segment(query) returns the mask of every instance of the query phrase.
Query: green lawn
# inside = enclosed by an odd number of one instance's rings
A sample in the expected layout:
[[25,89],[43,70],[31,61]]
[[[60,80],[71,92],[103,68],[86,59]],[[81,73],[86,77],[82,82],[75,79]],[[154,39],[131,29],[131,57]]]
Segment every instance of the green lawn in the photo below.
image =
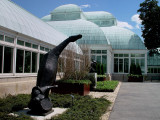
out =
[[116,88],[119,82],[120,81],[98,81],[97,84],[96,89],[95,87],[94,91],[109,92],[113,92]]

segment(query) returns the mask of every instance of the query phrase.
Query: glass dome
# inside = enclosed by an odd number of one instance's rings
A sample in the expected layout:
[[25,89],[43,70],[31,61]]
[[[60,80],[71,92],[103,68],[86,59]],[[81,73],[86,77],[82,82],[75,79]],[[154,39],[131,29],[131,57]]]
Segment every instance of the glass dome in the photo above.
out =
[[95,24],[89,21],[84,20],[80,19],[78,20],[62,21],[54,21],[46,22],[50,25],[57,30],[69,36],[71,35],[82,34],[83,37],[79,40],[76,42],[79,44],[104,44],[108,45],[108,42],[103,32],[100,27],[99,27]]
[[87,20],[88,20],[95,23],[96,24],[101,27],[106,27],[113,26],[117,25],[117,22],[115,17],[110,13],[103,11],[97,11],[95,12],[84,12],[85,15]]
[[74,20],[82,18],[81,17],[81,13],[82,11],[79,6],[72,4],[66,4],[68,5],[63,5],[56,8],[51,12],[51,20],[54,21],[59,21],[70,20]]
[[110,42],[111,45],[113,49],[127,49],[146,50],[145,46],[144,45],[144,44],[138,35],[137,35],[133,32],[127,29],[115,26],[111,26],[113,27],[101,27],[101,28]]

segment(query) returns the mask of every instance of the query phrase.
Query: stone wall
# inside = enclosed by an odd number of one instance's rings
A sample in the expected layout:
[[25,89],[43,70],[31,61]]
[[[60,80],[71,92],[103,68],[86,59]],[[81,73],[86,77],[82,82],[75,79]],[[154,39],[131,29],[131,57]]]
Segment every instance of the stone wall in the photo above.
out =
[[36,84],[36,78],[38,77],[14,77],[10,78],[0,78],[0,97],[4,97],[10,94],[12,95],[21,94],[30,94],[32,89]]

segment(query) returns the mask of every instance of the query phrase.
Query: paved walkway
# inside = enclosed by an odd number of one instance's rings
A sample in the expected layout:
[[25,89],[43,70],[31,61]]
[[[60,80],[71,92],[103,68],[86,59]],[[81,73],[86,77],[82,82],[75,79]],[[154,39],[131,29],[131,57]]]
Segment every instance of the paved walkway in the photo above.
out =
[[125,82],[127,83],[122,83],[121,87],[119,91],[118,95],[113,108],[112,112],[111,112],[109,120],[160,120],[160,83],[129,83]]

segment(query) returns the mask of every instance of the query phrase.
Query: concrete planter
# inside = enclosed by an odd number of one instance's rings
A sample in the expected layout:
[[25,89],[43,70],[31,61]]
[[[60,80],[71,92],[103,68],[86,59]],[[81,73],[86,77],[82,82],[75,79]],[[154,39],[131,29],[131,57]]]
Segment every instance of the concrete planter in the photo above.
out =
[[106,81],[108,79],[105,77],[97,77],[97,81]]
[[62,94],[74,94],[85,95],[89,94],[90,90],[90,84],[83,84],[73,83],[75,84],[69,83],[58,83],[57,85],[59,86],[57,88],[53,88],[52,91],[52,92]]

